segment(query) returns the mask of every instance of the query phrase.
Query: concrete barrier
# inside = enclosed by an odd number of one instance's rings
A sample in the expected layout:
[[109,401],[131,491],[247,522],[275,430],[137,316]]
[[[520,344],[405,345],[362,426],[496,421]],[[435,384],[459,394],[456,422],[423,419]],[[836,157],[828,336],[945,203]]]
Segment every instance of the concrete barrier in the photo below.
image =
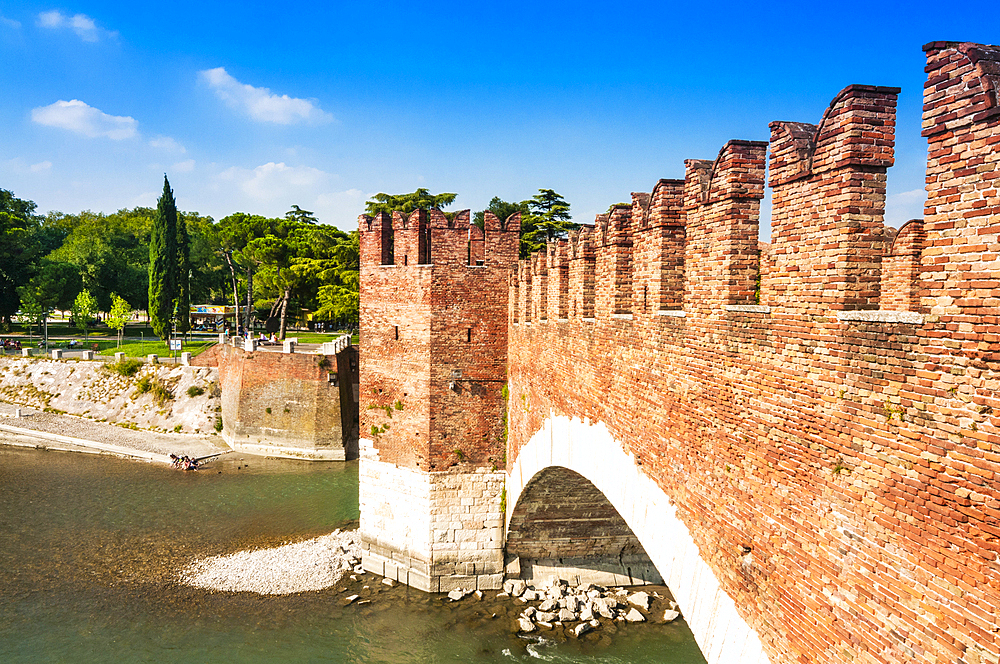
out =
[[25,357],[31,357],[33,354],[33,349],[29,348],[23,348],[21,351],[22,356]]
[[147,355],[147,362],[151,364],[158,364],[159,362],[159,358],[157,354],[151,354]]
[[49,352],[51,353],[51,358],[54,359],[62,359],[63,355],[63,350],[61,349],[53,349]]
[[192,352],[182,352],[180,356],[181,364],[185,366],[191,366]]

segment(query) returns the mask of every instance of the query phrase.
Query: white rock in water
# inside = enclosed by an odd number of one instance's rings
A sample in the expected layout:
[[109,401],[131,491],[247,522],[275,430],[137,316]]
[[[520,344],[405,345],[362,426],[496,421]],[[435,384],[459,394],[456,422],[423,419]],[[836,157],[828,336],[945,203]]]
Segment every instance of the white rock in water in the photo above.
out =
[[680,615],[678,611],[671,609],[667,609],[664,614],[663,620],[668,623],[673,621],[677,619]]
[[566,608],[562,608],[559,613],[559,620],[564,622],[577,621],[577,616],[575,612]]
[[395,585],[395,583],[392,579],[388,578],[384,578],[382,581],[382,585],[383,584],[391,587]]
[[577,638],[588,632],[592,631],[593,627],[589,622],[584,622],[574,627],[573,632]]
[[462,589],[457,589],[449,592],[447,596],[450,600],[455,601],[461,600],[465,597],[465,593]]
[[508,593],[511,597],[518,597],[522,595],[528,587],[525,581],[520,579],[509,579],[504,582],[503,587],[504,592]]
[[534,617],[536,621],[541,622],[550,623],[556,620],[558,616],[556,613],[550,612],[539,611],[535,613]]
[[585,621],[589,621],[594,619],[594,614],[592,608],[589,606],[584,606],[580,613],[580,620]]
[[550,612],[555,610],[559,605],[557,601],[553,599],[548,599],[540,604],[539,609],[544,612]]
[[593,600],[593,610],[596,614],[606,618],[615,618],[615,610],[611,607],[606,599],[602,598],[597,598]]
[[539,597],[538,593],[532,589],[528,589],[521,595],[521,599],[528,601],[536,601]]
[[651,597],[646,592],[641,591],[628,595],[627,601],[631,604],[648,611],[651,601]]
[[645,622],[646,618],[635,608],[633,608],[625,615],[625,619],[629,622]]
[[522,617],[518,619],[518,623],[519,631],[524,632],[534,632],[536,628],[535,624],[528,618]]

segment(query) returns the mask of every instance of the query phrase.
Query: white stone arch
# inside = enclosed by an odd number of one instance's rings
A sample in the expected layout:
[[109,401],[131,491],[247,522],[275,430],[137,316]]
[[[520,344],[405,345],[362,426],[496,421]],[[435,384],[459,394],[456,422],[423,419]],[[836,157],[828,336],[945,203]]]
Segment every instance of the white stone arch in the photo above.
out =
[[577,472],[595,485],[613,505],[639,540],[673,594],[708,664],[765,664],[769,662],[756,633],[737,613],[734,601],[721,587],[711,569],[703,560],[687,528],[677,516],[676,509],[659,486],[644,473],[604,424],[552,414],[521,449],[506,481],[506,521],[507,525],[525,487],[536,474],[548,467],[561,466]]

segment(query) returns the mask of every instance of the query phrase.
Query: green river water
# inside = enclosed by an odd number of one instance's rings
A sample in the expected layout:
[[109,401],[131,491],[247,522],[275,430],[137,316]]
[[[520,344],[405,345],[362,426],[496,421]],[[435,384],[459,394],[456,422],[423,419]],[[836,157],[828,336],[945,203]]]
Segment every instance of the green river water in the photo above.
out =
[[[188,474],[163,466],[89,455],[0,447],[0,662],[339,662],[376,663],[536,661],[626,663],[664,662],[697,664],[704,661],[685,623],[613,626],[587,639],[557,642],[543,637],[524,638],[512,633],[511,626],[521,607],[492,599],[454,603],[400,586],[388,588],[369,575],[324,591],[267,598],[249,593],[214,593],[176,584],[176,573],[194,558],[296,541],[357,525],[357,464],[314,464],[231,455],[203,470]],[[341,606],[346,592],[363,594],[371,603]]]

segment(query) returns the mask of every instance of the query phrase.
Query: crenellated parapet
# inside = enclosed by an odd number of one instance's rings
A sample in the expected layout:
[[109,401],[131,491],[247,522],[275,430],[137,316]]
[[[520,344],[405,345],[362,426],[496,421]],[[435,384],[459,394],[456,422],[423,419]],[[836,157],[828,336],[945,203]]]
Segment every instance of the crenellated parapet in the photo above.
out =
[[[929,313],[946,321],[968,322],[970,317],[995,316],[998,303],[995,296],[1000,265],[997,248],[1000,241],[1000,194],[996,185],[1000,169],[1000,46],[950,42],[933,42],[925,46],[928,77],[924,90],[923,134],[928,139],[927,198],[924,217],[927,247],[923,264],[924,293],[922,303]],[[983,333],[996,334],[995,322]]]
[[704,313],[720,310],[725,305],[754,305],[759,268],[759,254],[757,250],[760,201],[764,194],[764,182],[766,142],[729,141],[714,161],[686,160],[685,208],[686,214],[685,279],[685,311]]
[[921,261],[926,240],[926,233],[922,218],[909,221],[896,231],[883,259],[880,301],[882,310],[895,311],[920,312],[922,284],[921,277]]
[[[1000,47],[954,42],[928,43],[923,122],[928,151],[925,215],[894,230],[883,225],[887,170],[894,162],[896,88],[853,85],[838,93],[817,123],[771,122],[769,142],[729,141],[714,159],[687,159],[684,180],[663,180],[523,261],[510,281],[512,311],[508,357],[508,517],[520,548],[526,540],[512,486],[532,495],[565,468],[579,472],[612,499],[677,597],[709,662],[1000,662],[997,622],[1000,588],[1000,244]],[[767,185],[772,189],[771,242],[758,241],[759,210]],[[720,619],[717,609],[729,602],[732,620]],[[551,544],[540,530],[535,543]]]
[[771,122],[770,185],[773,191],[771,223],[771,263],[761,286],[761,303],[796,310],[820,307],[838,310],[878,309],[881,261],[885,248],[884,216],[886,171],[893,162],[896,98],[899,88],[852,85],[838,93],[817,126],[796,122]]
[[485,213],[485,223],[483,229],[471,223],[470,210],[465,210],[450,214],[432,208],[432,210],[415,210],[408,215],[398,212],[359,216],[360,252],[362,266],[457,265],[473,266],[498,265],[509,265],[517,259],[519,243],[520,212],[502,224],[492,213]]

